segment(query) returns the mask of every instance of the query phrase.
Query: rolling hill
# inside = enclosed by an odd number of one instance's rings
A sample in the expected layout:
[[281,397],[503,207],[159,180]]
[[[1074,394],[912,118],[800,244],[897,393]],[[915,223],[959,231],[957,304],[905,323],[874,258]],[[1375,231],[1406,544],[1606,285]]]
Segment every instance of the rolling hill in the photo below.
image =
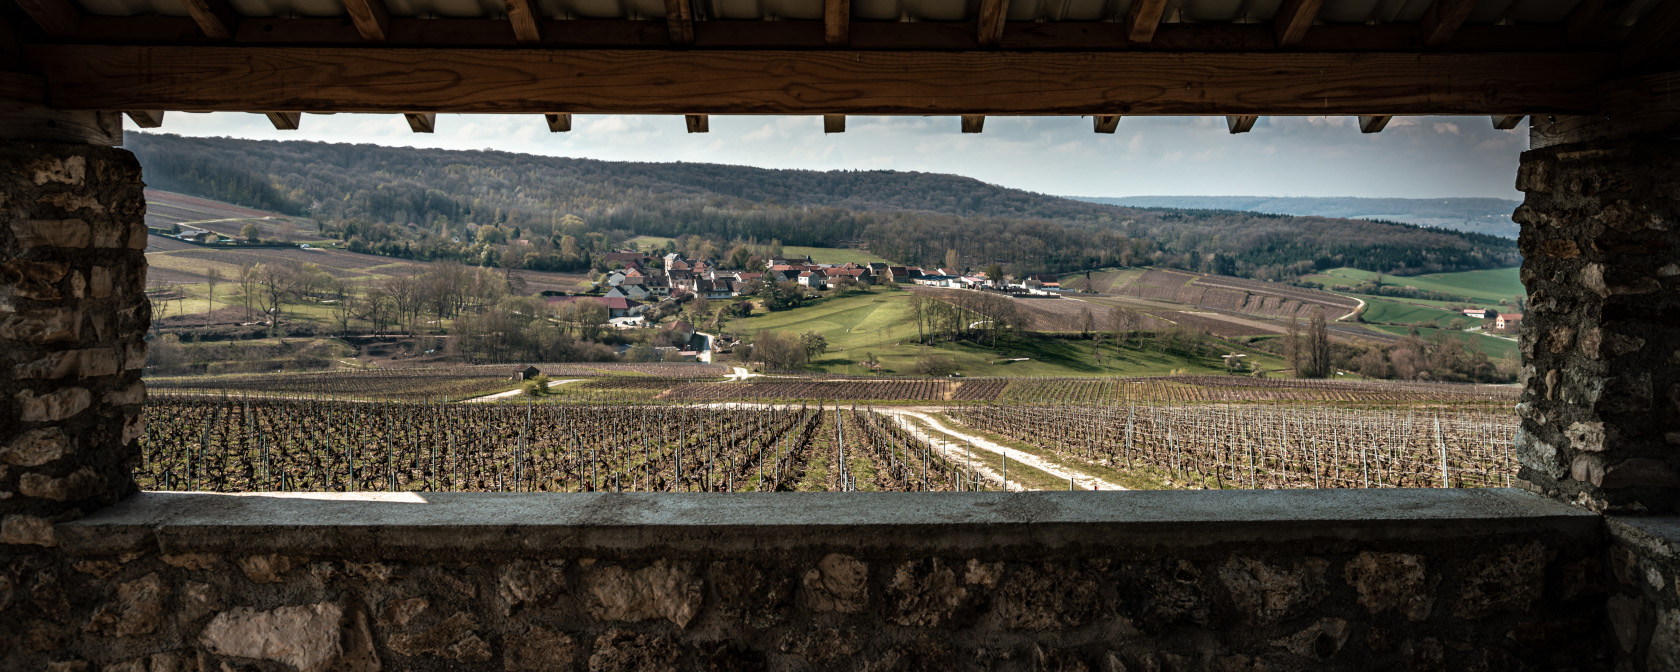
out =
[[1512,239],[1516,238],[1520,227],[1510,218],[1519,201],[1494,198],[1446,198],[1424,199],[1389,198],[1324,197],[1209,196],[1074,197],[1076,200],[1128,207],[1243,211],[1303,216],[1316,216],[1389,221],[1460,231],[1486,234]]
[[473,233],[486,224],[534,246],[512,257],[492,249],[499,263],[540,270],[584,270],[589,253],[559,253],[568,235],[581,245],[592,232],[620,240],[639,235],[666,237],[695,235],[719,242],[777,239],[790,246],[867,247],[874,255],[907,263],[937,266],[951,249],[968,265],[1005,262],[1013,272],[1062,272],[1111,266],[1146,264],[1265,279],[1293,277],[1319,269],[1350,266],[1397,275],[1513,266],[1519,259],[1513,242],[1491,236],[1449,232],[1390,222],[1223,211],[1146,209],[1093,203],[1001,187],[961,176],[915,172],[776,170],[715,164],[614,162],[484,151],[455,151],[309,142],[277,142],[135,133],[128,141],[155,188],[318,220],[326,231],[385,255],[479,261],[487,250]]

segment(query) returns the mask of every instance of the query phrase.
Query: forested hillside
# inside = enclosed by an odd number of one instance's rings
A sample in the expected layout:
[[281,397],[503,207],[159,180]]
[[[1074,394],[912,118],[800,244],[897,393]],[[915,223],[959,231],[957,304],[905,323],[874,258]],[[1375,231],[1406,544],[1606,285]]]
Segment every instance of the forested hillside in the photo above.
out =
[[1398,275],[1511,266],[1519,261],[1513,241],[1383,222],[1223,211],[1183,211],[1118,207],[1007,189],[960,176],[886,171],[801,171],[684,163],[627,163],[479,151],[457,151],[306,142],[276,142],[132,133],[126,144],[141,159],[149,186],[322,220],[325,229],[364,251],[413,258],[442,258],[566,272],[590,267],[593,257],[632,235],[704,237],[721,253],[742,242],[816,246],[865,244],[878,255],[908,263],[937,264],[954,248],[967,265],[1004,261],[1014,273],[1054,272],[1143,263],[1269,279],[1346,266]]
[[1291,215],[1384,220],[1475,233],[1482,233],[1513,239],[1517,237],[1520,228],[1510,217],[1520,201],[1495,198],[1429,198],[1287,197],[1246,196],[1168,196],[1092,197],[1070,196],[1076,200],[1126,207],[1225,210],[1234,210]]

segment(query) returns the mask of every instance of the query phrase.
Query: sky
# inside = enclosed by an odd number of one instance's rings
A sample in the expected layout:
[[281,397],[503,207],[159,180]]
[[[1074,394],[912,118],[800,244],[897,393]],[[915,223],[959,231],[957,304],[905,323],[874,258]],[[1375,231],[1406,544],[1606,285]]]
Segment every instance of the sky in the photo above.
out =
[[413,134],[401,115],[305,115],[299,131],[276,131],[263,115],[236,113],[193,114],[170,113],[159,131],[184,135],[374,143],[382,145],[494,150],[619,161],[724,163],[772,168],[921,171],[959,174],[995,184],[1049,194],[1091,196],[1208,195],[1521,198],[1514,185],[1519,153],[1527,148],[1527,125],[1506,132],[1493,129],[1489,117],[1396,117],[1381,134],[1360,134],[1355,117],[1262,117],[1249,134],[1229,135],[1223,117],[1126,117],[1113,135],[1094,134],[1089,117],[988,117],[982,134],[960,134],[958,117],[850,117],[844,134],[825,135],[820,117],[712,116],[709,134],[687,134],[681,116],[577,115],[570,133],[550,133],[541,115],[438,115],[435,134]]

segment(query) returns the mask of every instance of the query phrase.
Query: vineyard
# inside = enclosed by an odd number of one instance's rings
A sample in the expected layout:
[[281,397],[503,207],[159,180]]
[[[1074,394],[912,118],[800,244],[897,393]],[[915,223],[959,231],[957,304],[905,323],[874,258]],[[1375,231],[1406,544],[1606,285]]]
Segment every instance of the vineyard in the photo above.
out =
[[1124,406],[1051,405],[972,405],[949,408],[950,416],[974,428],[1038,446],[1069,462],[1126,469],[1145,466],[1179,481],[1199,482],[1215,488],[1508,487],[1515,472],[1509,445],[1518,427],[1516,415],[1469,408],[1373,409],[1252,404],[1170,404],[1158,399]]
[[[167,377],[147,378],[148,388],[162,390],[193,390],[246,395],[404,401],[438,400],[449,401],[470,398],[517,387],[511,376],[516,367],[511,365],[456,365],[450,366],[294,373]],[[698,379],[711,379],[728,372],[728,367],[702,364],[538,364],[539,370],[551,377],[578,377],[617,376],[629,379],[660,375],[665,387]]]
[[441,491],[564,492],[597,491],[758,492],[805,490],[944,491],[1000,487],[977,474],[973,463],[949,448],[917,440],[880,415],[864,410],[803,404],[725,408],[646,405],[467,404],[339,401],[191,396],[164,393],[150,399],[137,479],[144,490],[273,491]]

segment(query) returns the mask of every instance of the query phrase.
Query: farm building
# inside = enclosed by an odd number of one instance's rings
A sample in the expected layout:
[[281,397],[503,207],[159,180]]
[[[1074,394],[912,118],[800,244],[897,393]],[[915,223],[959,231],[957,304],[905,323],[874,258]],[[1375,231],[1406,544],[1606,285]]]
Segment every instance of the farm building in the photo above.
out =
[[541,373],[537,366],[527,366],[522,368],[516,369],[511,380],[522,381],[531,379],[540,375]]
[[[1680,670],[1680,468],[1674,400],[1680,387],[1680,276],[1672,271],[1680,221],[1680,3],[1517,0],[1028,3],[996,0],[901,3],[789,0],[767,3],[401,3],[378,0],[122,2],[23,0],[7,4],[0,232],[0,421],[0,670],[656,669]],[[1514,175],[1529,308],[1521,329],[1525,371],[1509,488],[1135,492],[820,493],[799,497],[607,492],[598,481],[566,492],[313,492],[307,495],[141,492],[133,473],[146,428],[145,174],[123,144],[123,120],[156,129],[168,114],[255,111],[283,132],[308,135],[310,113],[385,113],[424,133],[472,114],[525,115],[537,128],[572,133],[572,114],[682,115],[688,132],[707,132],[709,115],[811,115],[810,132],[845,132],[848,115],[947,116],[951,132],[984,133],[987,116],[1089,116],[1092,132],[1113,135],[1129,116],[1222,116],[1230,133],[1267,134],[1263,115],[1344,116],[1347,132],[1382,133],[1396,115],[1477,117],[1528,142]],[[1381,464],[1382,444],[1354,435],[1320,448]],[[888,281],[908,283],[915,269],[898,266]]]
[[1494,325],[1497,330],[1503,332],[1515,331],[1519,328],[1523,318],[1523,314],[1519,313],[1499,313],[1496,318]]

